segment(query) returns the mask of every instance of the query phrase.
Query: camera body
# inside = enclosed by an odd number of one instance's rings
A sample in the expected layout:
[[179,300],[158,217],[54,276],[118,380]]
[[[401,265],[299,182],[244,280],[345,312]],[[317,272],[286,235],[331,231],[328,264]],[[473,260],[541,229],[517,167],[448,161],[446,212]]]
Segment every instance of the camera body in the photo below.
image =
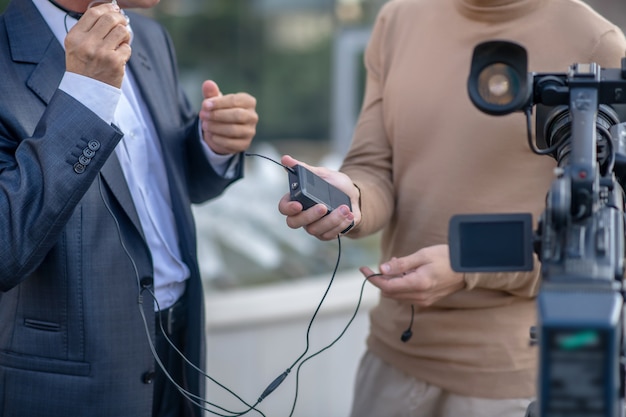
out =
[[[538,413],[539,417],[575,416],[596,417],[624,417],[624,288],[623,284],[625,245],[623,182],[626,170],[626,124],[621,122],[615,107],[626,103],[626,58],[621,68],[603,69],[595,64],[573,64],[566,73],[527,73],[527,53],[521,45],[505,41],[489,41],[475,47],[468,83],[468,92],[474,105],[487,114],[502,115],[524,110],[530,122],[533,107],[537,109],[535,144],[529,131],[529,145],[536,154],[553,156],[558,163],[554,180],[547,195],[545,208],[533,233],[529,232],[528,219],[517,214],[483,215],[477,222],[476,215],[458,215],[451,219],[449,237],[452,267],[458,272],[532,270],[532,264],[518,262],[521,255],[533,250],[541,263],[542,281],[537,300],[538,320],[535,334],[540,354],[537,407],[529,408],[527,415]],[[497,251],[484,243],[486,230],[492,235],[503,233],[511,242],[496,245]],[[482,243],[485,251],[469,265],[462,260],[471,256],[462,249]],[[479,222],[490,225],[484,232]],[[505,259],[518,260],[503,266]]]

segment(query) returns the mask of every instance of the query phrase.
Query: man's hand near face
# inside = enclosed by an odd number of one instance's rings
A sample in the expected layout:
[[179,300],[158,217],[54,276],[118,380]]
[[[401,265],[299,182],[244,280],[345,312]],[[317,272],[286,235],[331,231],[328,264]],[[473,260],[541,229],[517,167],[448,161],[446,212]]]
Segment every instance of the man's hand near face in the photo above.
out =
[[131,55],[130,37],[125,16],[120,11],[119,6],[112,4],[104,4],[88,9],[83,16],[69,32],[65,40],[66,54],[66,71],[85,76],[113,86],[117,88],[121,88],[125,70],[125,66]]

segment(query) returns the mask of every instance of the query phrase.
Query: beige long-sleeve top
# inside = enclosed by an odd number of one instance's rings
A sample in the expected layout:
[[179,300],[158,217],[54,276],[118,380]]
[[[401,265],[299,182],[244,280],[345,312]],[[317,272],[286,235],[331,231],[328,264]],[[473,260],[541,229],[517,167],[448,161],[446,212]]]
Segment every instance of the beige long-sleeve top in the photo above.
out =
[[[525,116],[521,113],[498,117],[483,114],[469,102],[466,85],[473,47],[484,40],[510,39],[528,48],[530,72],[566,72],[571,64],[595,62],[604,67],[618,67],[626,51],[626,41],[621,31],[578,0],[393,0],[385,4],[378,16],[365,56],[367,75],[365,98],[351,147],[342,168],[360,188],[363,219],[350,236],[359,237],[382,230],[382,261],[395,256],[405,256],[430,245],[446,243],[450,216],[459,213],[531,212],[536,220],[545,206],[545,195],[554,177],[555,160],[547,156],[537,156],[528,148]],[[537,351],[529,346],[529,328],[536,323],[535,299],[539,286],[539,273],[474,273],[465,275],[466,288],[427,308],[416,310],[412,339],[406,344],[399,340],[410,319],[410,306],[384,297],[372,312],[368,347],[390,364],[409,374],[459,394],[491,398],[529,397],[535,394]]]

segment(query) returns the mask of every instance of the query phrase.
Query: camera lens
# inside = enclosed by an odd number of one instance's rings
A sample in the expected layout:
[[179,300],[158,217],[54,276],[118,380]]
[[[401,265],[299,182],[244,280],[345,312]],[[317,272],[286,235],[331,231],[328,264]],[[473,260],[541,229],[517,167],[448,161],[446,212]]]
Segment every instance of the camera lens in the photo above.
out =
[[494,63],[484,68],[480,73],[478,79],[478,91],[480,96],[486,103],[505,106],[511,104],[515,99],[519,91],[520,82],[515,71],[507,65],[500,63]]

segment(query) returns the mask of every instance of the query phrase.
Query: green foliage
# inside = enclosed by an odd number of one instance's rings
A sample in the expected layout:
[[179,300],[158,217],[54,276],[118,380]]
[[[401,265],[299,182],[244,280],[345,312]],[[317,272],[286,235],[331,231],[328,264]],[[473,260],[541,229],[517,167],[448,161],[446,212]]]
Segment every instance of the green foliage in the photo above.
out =
[[209,6],[192,15],[174,16],[157,10],[155,17],[168,29],[175,43],[182,75],[189,73],[216,80],[223,92],[247,91],[258,99],[257,110],[261,118],[257,130],[257,139],[264,140],[301,138],[319,140],[326,140],[329,134],[331,73],[330,63],[331,51],[331,36],[303,50],[297,50],[274,48],[267,43],[266,35],[268,20],[253,12],[249,0],[213,0]]
[[262,79],[258,108],[259,112],[265,120],[260,123],[259,130],[261,137],[272,137],[278,139],[306,138],[311,139],[323,139],[328,137],[329,131],[331,81],[330,76],[330,41],[311,51],[296,53],[267,53],[260,68]]

